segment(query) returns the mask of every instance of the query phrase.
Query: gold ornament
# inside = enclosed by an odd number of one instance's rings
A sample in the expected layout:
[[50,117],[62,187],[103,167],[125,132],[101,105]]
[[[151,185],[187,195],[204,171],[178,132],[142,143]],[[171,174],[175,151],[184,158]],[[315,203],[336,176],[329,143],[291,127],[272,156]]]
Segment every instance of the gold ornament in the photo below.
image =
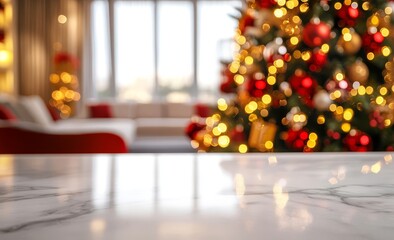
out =
[[314,95],[313,100],[314,105],[317,110],[322,111],[327,111],[332,103],[332,101],[329,94],[326,90],[320,90]]
[[367,81],[369,76],[369,72],[368,68],[361,60],[357,60],[356,62],[350,65],[347,69],[347,75],[352,82],[358,81],[359,82],[364,85]]
[[273,145],[277,129],[277,127],[274,123],[266,122],[262,120],[257,120],[252,123],[252,124],[248,141],[249,146],[258,150],[262,152],[273,151]]
[[362,43],[361,36],[360,38],[359,34],[353,31],[349,31],[349,32],[342,35],[340,37],[337,43],[337,47],[338,51],[344,54],[348,55],[352,55],[356,53],[360,50]]

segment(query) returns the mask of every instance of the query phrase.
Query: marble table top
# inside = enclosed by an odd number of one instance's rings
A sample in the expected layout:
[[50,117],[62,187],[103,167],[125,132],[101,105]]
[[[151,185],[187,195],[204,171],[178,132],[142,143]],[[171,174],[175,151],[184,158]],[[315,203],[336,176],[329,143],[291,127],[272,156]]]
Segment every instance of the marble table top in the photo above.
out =
[[154,154],[102,155],[28,155],[22,156],[0,155],[0,240],[71,239],[97,239],[174,240],[178,239],[193,240],[241,240],[267,239],[282,240],[296,239],[309,240],[349,240],[394,239],[394,174],[393,153],[380,153],[248,154]]

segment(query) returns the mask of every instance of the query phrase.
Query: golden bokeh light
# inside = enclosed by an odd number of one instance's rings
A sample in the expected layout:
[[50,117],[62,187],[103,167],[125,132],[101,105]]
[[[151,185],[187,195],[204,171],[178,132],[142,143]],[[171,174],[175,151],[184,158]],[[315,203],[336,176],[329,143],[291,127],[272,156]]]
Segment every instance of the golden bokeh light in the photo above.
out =
[[58,18],[58,22],[61,24],[65,24],[67,21],[67,17],[64,15],[59,15]]
[[218,143],[220,147],[225,148],[229,146],[230,142],[230,138],[228,136],[224,135],[220,136],[218,138]]
[[248,148],[246,144],[241,144],[240,146],[239,144],[238,151],[241,153],[246,153],[248,150]]

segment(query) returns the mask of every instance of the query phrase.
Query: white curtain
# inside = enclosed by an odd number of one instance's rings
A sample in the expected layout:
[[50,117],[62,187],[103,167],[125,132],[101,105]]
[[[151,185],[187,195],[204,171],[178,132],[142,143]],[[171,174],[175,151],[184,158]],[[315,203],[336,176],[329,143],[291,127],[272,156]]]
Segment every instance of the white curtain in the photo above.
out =
[[[91,44],[92,48],[92,78],[90,78],[89,87],[84,89],[85,97],[90,98],[111,99],[117,96],[126,90],[125,84],[134,84],[136,77],[141,71],[139,67],[143,64],[143,56],[138,56],[132,51],[136,48],[141,51],[145,46],[147,42],[153,42],[155,38],[140,33],[148,31],[155,25],[147,23],[146,19],[154,21],[153,15],[154,0],[139,0],[127,1],[105,0],[94,0],[92,6],[92,14],[91,18],[92,34]],[[154,76],[142,82],[140,80],[133,89],[133,94],[143,95],[145,89],[139,89],[138,87],[149,85],[148,89],[153,87]],[[138,44],[132,41],[136,36],[140,36],[140,41],[145,44]],[[136,20],[135,15],[143,15],[144,18]],[[155,65],[153,56],[152,61],[147,64]],[[150,72],[153,76],[155,71],[153,67]],[[137,61],[138,67],[132,68]],[[155,48],[153,43],[152,43],[150,50]],[[125,46],[133,46],[126,49]],[[128,28],[123,28],[126,24]],[[134,35],[129,33],[134,31]]]
[[[39,95],[46,100],[50,97],[49,77],[53,63],[54,53],[62,51],[67,52],[76,56],[80,60],[81,64],[79,75],[81,85],[85,83],[84,79],[90,77],[89,71],[83,73],[84,65],[89,66],[90,62],[86,56],[90,54],[89,46],[90,28],[90,0],[19,0],[14,2],[14,6],[16,29],[16,59],[17,93],[21,95]],[[63,24],[58,22],[59,15],[65,15],[67,18],[67,22]]]

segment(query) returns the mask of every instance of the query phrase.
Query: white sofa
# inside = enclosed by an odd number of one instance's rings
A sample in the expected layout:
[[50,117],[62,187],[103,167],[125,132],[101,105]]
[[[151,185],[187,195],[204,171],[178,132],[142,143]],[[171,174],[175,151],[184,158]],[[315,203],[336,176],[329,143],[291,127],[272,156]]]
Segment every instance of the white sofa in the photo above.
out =
[[11,123],[16,127],[23,129],[27,128],[38,132],[42,132],[56,134],[68,133],[72,134],[83,133],[88,133],[107,132],[116,134],[123,138],[129,148],[132,146],[135,135],[135,123],[129,119],[114,118],[112,119],[72,119],[56,121],[53,120],[43,100],[37,96],[29,96],[16,98],[11,96],[6,96],[2,95],[0,98],[0,104],[4,105],[12,110],[17,116],[18,121]]
[[112,110],[113,118],[89,118],[89,106],[97,103],[91,102],[87,103],[82,109],[77,117],[70,119],[57,121],[53,121],[47,109],[45,104],[40,97],[36,96],[21,97],[17,99],[12,97],[0,97],[0,104],[6,104],[18,113],[18,122],[14,124],[24,127],[39,129],[43,129],[47,132],[56,133],[84,133],[107,132],[116,134],[123,138],[131,152],[189,152],[194,150],[191,147],[188,139],[185,135],[184,130],[186,126],[193,114],[193,105],[190,103],[145,103],[107,102]]

